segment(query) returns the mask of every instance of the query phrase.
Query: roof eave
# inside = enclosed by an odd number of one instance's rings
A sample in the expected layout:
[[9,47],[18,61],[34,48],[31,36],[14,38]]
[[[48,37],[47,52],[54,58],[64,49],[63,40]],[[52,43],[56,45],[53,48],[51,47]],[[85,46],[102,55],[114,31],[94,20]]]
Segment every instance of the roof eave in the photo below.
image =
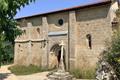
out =
[[61,12],[75,10],[85,8],[97,6],[108,4],[112,2],[111,0],[104,0],[104,1],[97,3],[95,3],[87,5],[78,6],[71,8],[67,8],[60,10],[50,12],[37,14],[23,17],[17,18],[15,19],[18,20],[28,18],[39,16],[44,16],[50,14]]

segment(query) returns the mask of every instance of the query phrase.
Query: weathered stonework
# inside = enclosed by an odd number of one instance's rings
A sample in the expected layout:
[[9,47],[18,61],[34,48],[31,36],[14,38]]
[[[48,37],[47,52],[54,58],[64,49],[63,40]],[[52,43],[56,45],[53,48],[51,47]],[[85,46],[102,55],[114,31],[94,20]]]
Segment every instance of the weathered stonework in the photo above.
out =
[[76,49],[75,45],[77,40],[76,37],[77,39],[77,33],[76,35],[77,31],[76,28],[77,30],[76,19],[76,15],[75,11],[70,11],[69,14],[69,30],[68,30],[70,35],[68,35],[69,40],[68,38],[69,46],[69,57],[70,63],[68,64],[71,64],[70,69],[73,69],[75,66],[75,47]]
[[[114,9],[111,3],[105,3],[107,4],[102,4],[98,6],[87,7],[83,8],[79,8],[67,11],[63,11],[54,13],[37,16],[30,17],[22,19],[19,19],[18,22],[20,23],[20,27],[23,31],[24,33],[20,36],[17,37],[15,41],[15,56],[14,63],[17,64],[21,65],[25,65],[27,66],[31,64],[44,67],[53,68],[58,66],[60,55],[59,57],[60,51],[59,45],[61,41],[64,41],[65,46],[64,47],[64,60],[65,68],[66,70],[70,69],[79,68],[88,68],[95,67],[98,60],[98,58],[100,54],[105,48],[105,41],[111,39],[112,31],[112,26],[111,22],[113,18],[115,15],[115,13],[113,17],[113,9]],[[87,33],[91,35],[91,49],[90,47],[90,43],[87,37],[86,38]],[[59,18],[63,20],[63,25],[60,25],[58,22]]]
[[[81,9],[76,11],[77,21],[77,28],[76,49],[75,48],[76,52],[76,62],[78,61],[81,64],[78,64],[76,63],[76,67],[79,67],[84,68],[84,66],[91,68],[95,66],[98,59],[98,57],[100,54],[105,48],[105,41],[110,40],[110,38],[112,34],[111,34],[112,32],[111,25],[109,17],[111,16],[109,16],[109,12],[110,6],[108,5],[103,5],[105,6],[94,7],[83,9]],[[87,40],[87,34],[90,34],[92,38],[91,41],[92,45],[91,43],[92,48],[90,49],[88,44],[89,44]]]

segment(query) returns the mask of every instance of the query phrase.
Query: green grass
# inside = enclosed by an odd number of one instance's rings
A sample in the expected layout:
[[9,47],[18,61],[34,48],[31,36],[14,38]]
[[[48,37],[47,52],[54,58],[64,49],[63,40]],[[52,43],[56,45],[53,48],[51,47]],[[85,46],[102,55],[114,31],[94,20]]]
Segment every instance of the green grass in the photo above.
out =
[[75,78],[80,79],[95,79],[95,70],[93,69],[81,69],[83,70],[79,69],[73,69],[75,70],[71,70],[70,72]]
[[9,67],[9,69],[13,74],[18,75],[27,75],[40,72],[47,71],[47,69],[44,69],[40,67],[32,65],[28,66],[24,66],[17,65]]

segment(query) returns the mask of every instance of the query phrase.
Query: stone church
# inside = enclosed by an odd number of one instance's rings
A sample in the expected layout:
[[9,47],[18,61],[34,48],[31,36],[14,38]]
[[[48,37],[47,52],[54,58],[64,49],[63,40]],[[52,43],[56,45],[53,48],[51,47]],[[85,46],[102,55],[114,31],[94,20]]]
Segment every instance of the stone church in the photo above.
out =
[[105,50],[105,41],[111,40],[111,36],[115,28],[114,24],[115,24],[114,20],[116,17],[115,11],[118,9],[118,2],[114,0],[100,0],[99,2],[91,4],[83,5],[75,7],[65,9],[51,12],[42,14],[33,15],[20,18],[17,19],[19,26],[17,26],[23,30],[23,31],[22,35],[18,36],[15,40],[15,51],[14,49],[15,55],[14,60],[14,64],[23,65],[27,65],[25,66],[31,65],[31,64],[48,68],[56,68],[59,64],[61,56],[60,57],[61,52],[61,48],[59,44],[60,44],[62,40],[64,43],[64,53],[63,58],[64,56],[64,62],[66,70],[77,68],[81,68],[81,69],[85,67],[88,68],[95,67],[98,60],[99,55]]

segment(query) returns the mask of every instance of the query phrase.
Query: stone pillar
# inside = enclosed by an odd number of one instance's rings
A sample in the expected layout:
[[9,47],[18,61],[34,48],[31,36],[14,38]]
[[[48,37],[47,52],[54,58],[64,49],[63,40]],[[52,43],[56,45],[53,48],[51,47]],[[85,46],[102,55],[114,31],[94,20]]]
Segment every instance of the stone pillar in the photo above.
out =
[[17,60],[18,54],[19,54],[17,50],[18,50],[18,47],[16,42],[15,40],[14,51],[14,64],[16,65],[18,63]]
[[70,67],[69,68],[71,69],[75,67],[75,47],[77,36],[76,38],[77,34],[76,35],[77,31],[75,30],[77,30],[76,21],[76,15],[75,11],[69,11],[69,25],[68,30],[69,34],[68,32],[69,36],[68,37],[69,42],[68,40],[69,44],[68,47],[69,45],[69,53],[68,51],[69,55],[69,65]]
[[28,22],[27,24],[28,30],[28,41],[29,39],[28,44],[28,60],[27,58],[28,62],[27,60],[28,65],[32,64],[32,58],[31,60],[32,56],[31,58],[32,54],[31,48],[32,50],[31,46],[31,42],[32,44],[31,39],[31,33],[30,28],[32,27],[32,23]]
[[44,53],[42,55],[42,66],[44,67],[48,67],[48,61],[49,63],[48,59],[49,61],[49,56],[48,43],[48,26],[47,17],[42,17],[42,24],[43,36],[44,40],[45,38],[46,45],[44,49]]

